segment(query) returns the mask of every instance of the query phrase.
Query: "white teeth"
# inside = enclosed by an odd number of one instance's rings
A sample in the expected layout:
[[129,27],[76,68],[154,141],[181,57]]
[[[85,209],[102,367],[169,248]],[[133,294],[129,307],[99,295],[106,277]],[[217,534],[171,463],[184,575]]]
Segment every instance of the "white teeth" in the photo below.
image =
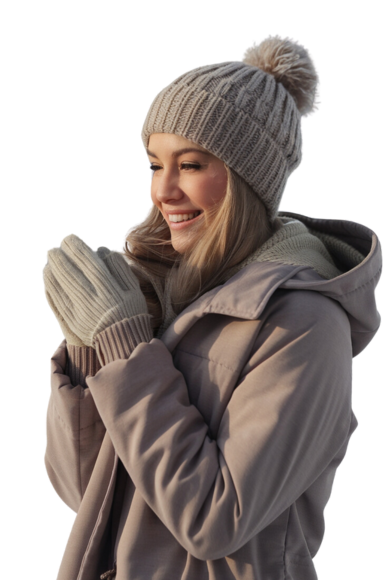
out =
[[194,212],[196,213],[184,214],[171,214],[170,213],[169,218],[171,222],[176,223],[189,220],[192,219],[197,216],[201,212]]

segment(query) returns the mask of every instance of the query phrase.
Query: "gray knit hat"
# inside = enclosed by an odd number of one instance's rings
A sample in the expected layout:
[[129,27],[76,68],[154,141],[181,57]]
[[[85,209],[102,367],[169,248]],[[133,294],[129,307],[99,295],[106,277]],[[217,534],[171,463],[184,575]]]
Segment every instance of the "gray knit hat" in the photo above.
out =
[[318,79],[314,66],[306,50],[301,46],[287,39],[271,36],[258,46],[254,46],[246,51],[243,62],[230,62],[200,67],[182,75],[160,92],[152,103],[143,127],[142,135],[143,143],[147,148],[149,137],[152,133],[173,133],[184,137],[203,147],[222,160],[250,185],[266,206],[270,221],[275,218],[288,176],[301,162],[301,139],[300,118],[313,110]]

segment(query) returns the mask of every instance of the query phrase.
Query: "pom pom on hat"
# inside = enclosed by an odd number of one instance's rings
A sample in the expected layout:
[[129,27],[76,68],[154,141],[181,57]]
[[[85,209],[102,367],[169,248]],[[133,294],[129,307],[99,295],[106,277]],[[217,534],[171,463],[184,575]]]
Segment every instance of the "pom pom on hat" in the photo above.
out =
[[245,50],[240,60],[244,63],[256,67],[273,76],[277,82],[281,83],[294,99],[302,119],[309,117],[316,113],[319,109],[320,88],[321,84],[316,64],[308,48],[289,36],[283,36],[270,34],[254,43]]

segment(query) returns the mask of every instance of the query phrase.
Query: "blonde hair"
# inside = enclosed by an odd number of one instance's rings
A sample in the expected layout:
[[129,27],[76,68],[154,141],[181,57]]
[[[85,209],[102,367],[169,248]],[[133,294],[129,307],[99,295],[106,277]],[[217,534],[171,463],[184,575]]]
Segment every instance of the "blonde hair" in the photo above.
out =
[[153,315],[154,327],[158,328],[162,321],[162,306],[151,280],[159,279],[159,283],[163,284],[167,273],[173,268],[174,281],[171,296],[174,310],[178,313],[205,292],[227,280],[232,270],[266,241],[272,233],[272,228],[264,205],[249,185],[229,167],[225,165],[228,177],[226,194],[220,202],[205,214],[203,229],[198,236],[198,241],[182,255],[175,251],[171,244],[169,227],[158,208],[154,206],[144,222],[130,231],[126,238],[125,253],[133,262],[148,304],[149,312]]

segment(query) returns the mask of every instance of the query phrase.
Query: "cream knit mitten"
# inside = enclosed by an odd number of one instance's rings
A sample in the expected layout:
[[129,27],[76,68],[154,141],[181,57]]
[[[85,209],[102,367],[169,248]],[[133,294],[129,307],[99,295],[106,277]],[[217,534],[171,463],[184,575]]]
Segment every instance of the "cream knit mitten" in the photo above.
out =
[[146,301],[141,291],[138,280],[122,256],[101,247],[96,254],[84,242],[74,235],[70,235],[63,240],[60,247],[48,251],[48,262],[44,270],[44,277],[47,299],[56,316],[69,343],[80,346],[86,345],[94,347],[98,344],[97,336],[110,327],[128,319],[133,320],[130,326],[135,327],[136,343],[151,339],[152,335]]

